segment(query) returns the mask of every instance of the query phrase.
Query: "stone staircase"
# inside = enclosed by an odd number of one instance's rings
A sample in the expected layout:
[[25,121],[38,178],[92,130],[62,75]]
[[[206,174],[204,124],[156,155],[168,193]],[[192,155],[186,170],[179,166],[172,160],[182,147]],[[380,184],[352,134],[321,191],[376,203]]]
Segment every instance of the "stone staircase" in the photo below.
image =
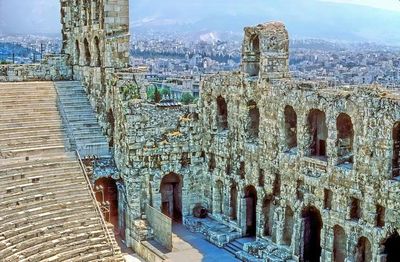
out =
[[68,127],[66,131],[71,142],[73,149],[77,149],[82,157],[94,155],[103,158],[110,157],[110,151],[106,136],[102,132],[101,128],[99,125],[95,114],[84,90],[80,82],[74,81],[61,81],[59,82],[54,82],[59,97],[58,104],[64,123]]
[[25,83],[0,83],[0,221],[0,261],[33,261],[123,261],[120,250],[108,233],[98,213],[80,165],[76,158],[74,153],[65,151],[64,127],[57,108],[57,94],[52,82],[27,82]]

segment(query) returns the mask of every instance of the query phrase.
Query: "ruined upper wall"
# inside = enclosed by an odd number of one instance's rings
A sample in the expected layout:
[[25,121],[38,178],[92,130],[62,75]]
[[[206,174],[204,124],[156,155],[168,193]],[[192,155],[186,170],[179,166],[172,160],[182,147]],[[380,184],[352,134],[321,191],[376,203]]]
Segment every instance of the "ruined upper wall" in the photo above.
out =
[[254,27],[247,27],[244,29],[245,33],[242,49],[242,72],[247,73],[249,76],[254,77],[258,76],[264,79],[277,79],[289,77],[289,38],[288,33],[284,24],[279,22],[272,22],[270,23],[261,24]]
[[70,64],[77,66],[83,66],[113,68],[123,68],[127,66],[129,61],[129,0],[61,0],[61,15],[63,42],[62,53],[70,54]]
[[46,55],[41,63],[33,64],[12,64],[0,65],[0,82],[9,82],[32,81],[49,81],[72,80],[72,68],[67,65],[68,56],[64,55]]

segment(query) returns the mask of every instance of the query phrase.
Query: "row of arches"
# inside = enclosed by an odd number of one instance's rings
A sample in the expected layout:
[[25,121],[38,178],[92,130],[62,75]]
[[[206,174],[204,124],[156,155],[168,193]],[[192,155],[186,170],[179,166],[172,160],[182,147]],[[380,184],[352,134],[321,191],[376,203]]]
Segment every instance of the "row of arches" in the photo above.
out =
[[90,26],[93,24],[100,24],[100,29],[103,29],[104,19],[104,9],[103,0],[74,0],[74,9],[72,9],[73,22],[75,27],[84,26]]
[[[323,160],[327,160],[327,149],[328,130],[325,113],[318,109],[311,109],[308,113],[305,124],[306,135],[306,152],[308,156],[315,157]],[[354,164],[354,129],[351,117],[345,113],[340,113],[336,119],[336,139],[335,143],[337,159],[337,164]],[[284,133],[284,149],[289,152],[296,150],[298,145],[298,138],[297,134],[298,126],[298,118],[296,113],[292,106],[288,105],[284,107],[284,119],[283,123]],[[248,111],[247,120],[245,124],[246,137],[251,140],[259,138],[260,118],[260,112],[255,101],[251,100],[247,104]],[[217,108],[217,114],[216,119],[218,132],[227,131],[229,127],[228,106],[226,101],[222,96],[218,96],[216,100]],[[394,177],[400,176],[400,121],[394,125],[392,134],[393,144],[393,157],[392,164]]]
[[75,50],[74,63],[77,65],[81,65],[81,62],[83,65],[90,66],[102,66],[101,51],[101,44],[99,39],[96,35],[90,44],[86,37],[81,44],[79,40],[75,40]]
[[[275,198],[273,194],[265,196],[262,202],[262,206],[260,220],[257,220],[257,208],[258,202],[257,189],[252,185],[245,187],[243,192],[244,206],[243,212],[245,212],[244,231],[247,236],[257,236],[257,226],[261,227],[261,232],[264,237],[273,237],[274,232],[274,222],[276,218],[274,214],[277,207],[275,203]],[[302,226],[300,251],[299,253],[300,261],[320,261],[322,251],[321,244],[321,231],[323,227],[323,223],[320,211],[314,206],[307,206],[302,211],[300,217]],[[371,244],[367,237],[362,236],[358,239],[357,244],[352,252],[348,254],[348,239],[344,229],[336,224],[333,228],[332,257],[333,261],[338,262],[344,262],[348,256],[354,256],[354,262],[372,262],[372,253]],[[383,244],[382,254],[388,262],[400,261],[400,237],[396,231]],[[282,244],[289,246],[292,244],[292,239],[294,231],[295,217],[294,212],[290,206],[286,206],[285,211],[282,235]],[[236,183],[232,183],[230,187],[229,213],[231,220],[237,220],[238,196],[238,188]],[[216,188],[214,213],[223,213],[224,201],[224,186],[222,180],[216,181]],[[263,224],[258,225],[259,221]]]

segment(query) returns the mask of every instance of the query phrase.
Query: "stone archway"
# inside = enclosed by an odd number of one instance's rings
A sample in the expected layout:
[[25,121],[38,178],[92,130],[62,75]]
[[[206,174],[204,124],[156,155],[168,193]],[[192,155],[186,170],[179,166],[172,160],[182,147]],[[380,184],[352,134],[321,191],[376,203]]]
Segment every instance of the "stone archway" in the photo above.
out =
[[335,225],[333,229],[334,233],[333,250],[333,254],[334,262],[344,262],[346,257],[346,235],[344,230],[341,226],[337,225]]
[[256,215],[257,201],[257,192],[254,186],[250,185],[245,188],[245,201],[246,209],[245,207],[246,213],[246,231],[245,231],[247,236],[254,236],[256,235],[257,223]]
[[170,173],[163,177],[160,187],[161,199],[161,212],[177,222],[182,223],[182,180],[180,176],[175,173]]
[[355,262],[370,262],[372,261],[372,257],[371,244],[369,240],[365,237],[360,237],[357,244],[356,248],[355,257]]
[[274,218],[274,211],[275,207],[273,201],[273,195],[268,195],[264,197],[262,208],[264,220],[263,231],[263,235],[266,236],[272,236],[273,231],[272,233]]
[[303,226],[303,240],[301,254],[301,261],[306,262],[315,262],[320,261],[321,251],[321,238],[322,220],[321,215],[318,209],[314,206],[310,206],[305,208],[302,212]]
[[400,237],[397,231],[394,233],[385,241],[384,246],[384,254],[386,254],[386,262],[395,262],[400,261]]
[[[106,221],[110,222],[114,226],[114,230],[117,234],[119,232],[119,228],[118,217],[119,217],[118,210],[119,206],[118,195],[118,190],[117,185],[115,180],[111,178],[101,178],[95,181],[96,200],[102,204],[102,206],[107,207],[107,209],[103,208]],[[108,206],[107,201],[109,204]]]

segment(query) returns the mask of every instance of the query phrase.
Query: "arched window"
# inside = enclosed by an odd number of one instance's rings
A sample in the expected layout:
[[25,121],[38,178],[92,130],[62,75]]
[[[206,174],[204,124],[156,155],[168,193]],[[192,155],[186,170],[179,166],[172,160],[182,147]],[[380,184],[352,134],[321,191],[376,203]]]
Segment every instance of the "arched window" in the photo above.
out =
[[231,185],[230,192],[230,216],[231,220],[237,220],[237,201],[238,193],[237,186],[235,183]]
[[322,158],[324,160],[326,160],[326,142],[328,135],[328,129],[327,129],[325,113],[317,109],[313,109],[309,112],[308,119],[308,127],[307,125],[309,136],[309,154],[310,156]]
[[354,133],[352,121],[349,115],[345,114],[346,113],[341,113],[337,118],[336,122],[337,134],[337,139],[336,143],[338,156],[338,164],[353,164],[353,147]]
[[253,101],[248,102],[247,106],[248,108],[248,121],[246,130],[247,132],[247,137],[249,140],[253,140],[258,139],[259,135],[260,115],[259,110],[255,101],[251,100]]
[[287,105],[284,110],[285,126],[286,149],[290,151],[291,150],[297,148],[297,115],[292,106]]
[[75,64],[78,65],[80,64],[80,46],[78,40],[76,40],[75,45]]
[[94,39],[94,44],[95,50],[94,57],[95,61],[94,62],[94,66],[101,66],[101,58],[100,43],[99,38],[96,36]]
[[355,262],[370,262],[372,261],[372,257],[371,244],[369,240],[365,237],[361,237],[358,241],[358,243],[356,247]]
[[219,131],[223,131],[228,129],[228,113],[227,104],[225,100],[222,96],[219,96],[217,99],[217,126]]
[[400,122],[396,122],[393,127],[392,134],[392,141],[393,145],[392,150],[392,177],[397,179],[400,175]]
[[333,229],[334,231],[333,252],[334,262],[344,262],[346,257],[346,235],[344,230],[341,226],[337,225],[335,225]]
[[85,55],[85,65],[88,65],[89,66],[91,62],[91,56],[89,44],[88,40],[85,37],[84,41]]
[[250,39],[250,49],[251,51],[256,53],[260,52],[260,40],[258,35],[253,35]]

